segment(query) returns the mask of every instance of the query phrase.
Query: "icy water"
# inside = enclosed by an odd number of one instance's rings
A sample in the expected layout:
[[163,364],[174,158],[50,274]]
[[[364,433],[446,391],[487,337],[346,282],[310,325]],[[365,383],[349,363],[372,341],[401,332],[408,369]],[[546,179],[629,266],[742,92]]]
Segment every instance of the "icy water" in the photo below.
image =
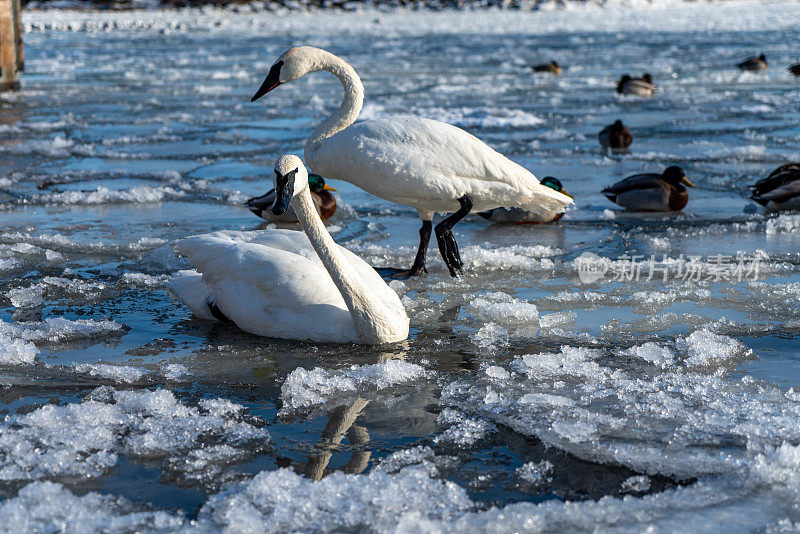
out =
[[[115,531],[397,531],[526,531],[684,529],[743,532],[792,528],[800,518],[800,320],[800,214],[766,214],[747,200],[747,186],[800,154],[800,82],[784,70],[797,60],[799,3],[730,3],[584,7],[542,12],[293,14],[36,12],[27,14],[25,90],[0,97],[0,320],[0,408],[0,515],[11,530],[42,528]],[[347,59],[361,75],[367,92],[362,118],[407,113],[444,120],[467,129],[539,176],[556,175],[576,198],[576,206],[556,225],[503,226],[471,216],[455,228],[467,267],[464,278],[452,280],[432,245],[427,277],[394,284],[412,319],[409,341],[380,349],[291,342],[254,337],[228,325],[197,320],[164,287],[170,273],[189,266],[171,247],[183,236],[223,229],[251,230],[269,227],[240,205],[271,187],[273,160],[282,153],[301,154],[306,137],[342,97],[338,82],[321,72],[280,88],[253,105],[248,101],[278,54],[297,43],[321,46]],[[334,238],[375,265],[410,265],[416,245],[418,220],[410,209],[381,201],[344,182],[334,182],[340,207],[328,225]],[[660,170],[678,163],[697,186],[681,215],[626,214],[599,194],[601,188],[635,172]],[[595,133],[620,117],[636,137],[629,155],[601,155]],[[618,97],[612,89],[621,73],[652,72],[660,88],[654,99]],[[766,73],[739,73],[734,63],[764,51],[771,64]],[[575,260],[589,252],[606,276],[584,284]],[[554,58],[567,68],[561,77],[533,74],[527,66]]]

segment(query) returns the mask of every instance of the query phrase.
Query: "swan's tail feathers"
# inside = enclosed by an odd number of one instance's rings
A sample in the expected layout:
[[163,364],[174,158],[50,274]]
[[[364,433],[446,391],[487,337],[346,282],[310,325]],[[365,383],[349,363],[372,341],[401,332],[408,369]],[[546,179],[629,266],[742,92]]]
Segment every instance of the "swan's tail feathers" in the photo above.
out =
[[527,196],[523,198],[519,207],[531,212],[541,215],[548,213],[555,212],[560,213],[564,212],[569,205],[573,204],[573,199],[569,196],[546,186],[537,183],[532,185],[529,190]]
[[181,270],[174,274],[167,282],[167,286],[193,313],[197,317],[208,320],[224,320],[224,315],[220,314],[222,318],[218,317],[214,310],[216,306],[213,292],[203,279],[201,274],[193,270]]

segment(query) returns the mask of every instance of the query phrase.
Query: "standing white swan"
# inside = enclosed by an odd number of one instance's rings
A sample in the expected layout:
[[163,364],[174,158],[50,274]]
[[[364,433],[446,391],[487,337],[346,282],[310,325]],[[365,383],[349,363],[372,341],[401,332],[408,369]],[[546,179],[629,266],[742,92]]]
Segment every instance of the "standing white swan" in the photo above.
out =
[[289,49],[280,56],[251,100],[254,101],[283,83],[291,82],[308,73],[323,70],[334,74],[344,86],[344,99],[338,110],[318,126],[306,143],[305,158],[312,171],[328,178],[345,180],[381,198],[416,208],[423,223],[420,233],[420,244],[412,269],[383,269],[381,274],[399,277],[415,275],[425,271],[425,258],[432,227],[432,218],[436,212],[453,213],[436,225],[435,231],[440,252],[452,276],[457,276],[463,266],[452,230],[453,226],[473,210],[486,211],[499,207],[519,207],[534,213],[561,211],[573,201],[569,197],[541,184],[532,173],[500,154],[472,135],[452,125],[428,119],[405,116],[373,119],[354,124],[363,104],[363,86],[354,69],[339,57],[318,48],[304,46]]
[[276,196],[273,212],[279,215],[292,206],[304,231],[272,230],[249,232],[218,232],[191,237],[178,242],[177,249],[189,258],[197,271],[179,271],[170,281],[171,289],[197,316],[208,319],[230,320],[243,330],[262,336],[323,342],[350,342],[368,344],[380,344],[400,341],[408,338],[409,320],[398,296],[367,263],[351,252],[335,243],[320,219],[310,193],[306,168],[297,156],[288,155],[279,157],[274,167]]

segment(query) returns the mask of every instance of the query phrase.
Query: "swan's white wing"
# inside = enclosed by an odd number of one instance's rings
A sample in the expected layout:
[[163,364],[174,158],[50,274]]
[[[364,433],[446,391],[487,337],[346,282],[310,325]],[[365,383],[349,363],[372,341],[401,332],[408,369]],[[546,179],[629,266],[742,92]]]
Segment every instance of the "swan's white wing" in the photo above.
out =
[[[289,252],[303,257],[314,263],[322,266],[322,262],[304,232],[281,229],[268,229],[270,230],[239,232],[241,231],[221,231],[210,235],[218,235],[239,243],[252,243]],[[351,264],[365,285],[371,288],[376,296],[388,307],[396,312],[398,308],[404,313],[404,309],[396,293],[387,285],[376,271],[359,256],[341,245],[337,245],[339,250],[347,261]]]
[[[357,340],[351,316],[340,294],[317,257],[315,261],[301,254],[261,244],[254,241],[271,241],[270,235],[259,232],[218,232],[192,237],[179,241],[177,249],[189,258],[213,292],[215,301],[220,310],[242,329],[259,335],[292,339],[341,342]],[[276,235],[276,240],[288,248],[299,246],[300,240],[292,236]]]
[[[259,231],[222,231],[211,234],[239,243],[251,243],[277,249],[296,254],[322,266],[322,262],[304,232],[281,229],[270,229]],[[384,304],[396,311],[397,307],[404,311],[397,294],[388,286],[374,269],[359,256],[341,245],[336,245],[344,257],[353,267],[365,285],[371,288]]]
[[282,229],[267,229],[258,231],[219,231],[208,235],[218,236],[219,239],[226,239],[238,243],[251,243],[292,253],[297,254],[312,260],[319,260],[306,234],[301,231]]
[[329,178],[346,180],[384,199],[430,211],[455,211],[458,207],[457,199],[467,194],[473,199],[475,212],[502,206],[516,206],[535,212],[550,210],[561,211],[573,201],[569,197],[540,184],[534,175],[462,129],[442,122],[416,117],[392,117],[370,120],[355,124],[312,147],[305,155],[311,169]]
[[208,307],[208,303],[213,301],[213,291],[203,280],[201,275],[197,271],[189,270],[182,270],[172,275],[167,283],[167,287],[190,309],[195,316],[209,320],[216,320]]

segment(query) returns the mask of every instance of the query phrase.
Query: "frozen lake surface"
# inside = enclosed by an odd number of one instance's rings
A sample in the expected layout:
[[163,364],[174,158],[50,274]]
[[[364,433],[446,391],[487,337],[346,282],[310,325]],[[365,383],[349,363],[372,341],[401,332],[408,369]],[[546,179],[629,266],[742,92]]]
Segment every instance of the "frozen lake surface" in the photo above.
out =
[[[326,531],[491,532],[658,529],[739,532],[792,530],[800,523],[800,214],[766,214],[747,200],[747,186],[800,154],[800,82],[784,69],[798,60],[799,2],[734,2],[580,6],[534,12],[410,12],[235,14],[227,12],[27,13],[25,90],[0,96],[0,378],[2,385],[0,436],[0,523],[15,531],[59,524],[81,531]],[[542,177],[557,176],[577,203],[557,225],[500,226],[472,215],[455,229],[467,267],[464,279],[452,280],[432,246],[427,277],[393,284],[411,316],[412,336],[403,344],[382,349],[289,342],[255,337],[230,326],[196,320],[163,287],[169,274],[188,265],[171,247],[180,237],[217,230],[266,228],[240,202],[270,189],[276,155],[302,152],[305,138],[342,97],[339,83],[322,72],[284,86],[252,105],[249,99],[280,52],[299,43],[323,47],[349,60],[365,81],[366,105],[361,118],[407,112],[458,124]],[[411,264],[419,221],[410,209],[381,201],[346,183],[335,182],[340,206],[328,226],[335,239],[377,265]],[[682,215],[633,215],[620,211],[598,191],[635,172],[679,164],[697,187]],[[601,155],[595,133],[620,117],[636,137],[630,154],[614,158]],[[651,100],[618,97],[613,90],[620,74],[652,72],[660,89]],[[588,252],[607,273],[599,280],[583,283],[575,260]],[[765,73],[740,73],[734,64],[763,51],[771,63]],[[554,59],[567,67],[561,77],[533,74],[528,65]]]

